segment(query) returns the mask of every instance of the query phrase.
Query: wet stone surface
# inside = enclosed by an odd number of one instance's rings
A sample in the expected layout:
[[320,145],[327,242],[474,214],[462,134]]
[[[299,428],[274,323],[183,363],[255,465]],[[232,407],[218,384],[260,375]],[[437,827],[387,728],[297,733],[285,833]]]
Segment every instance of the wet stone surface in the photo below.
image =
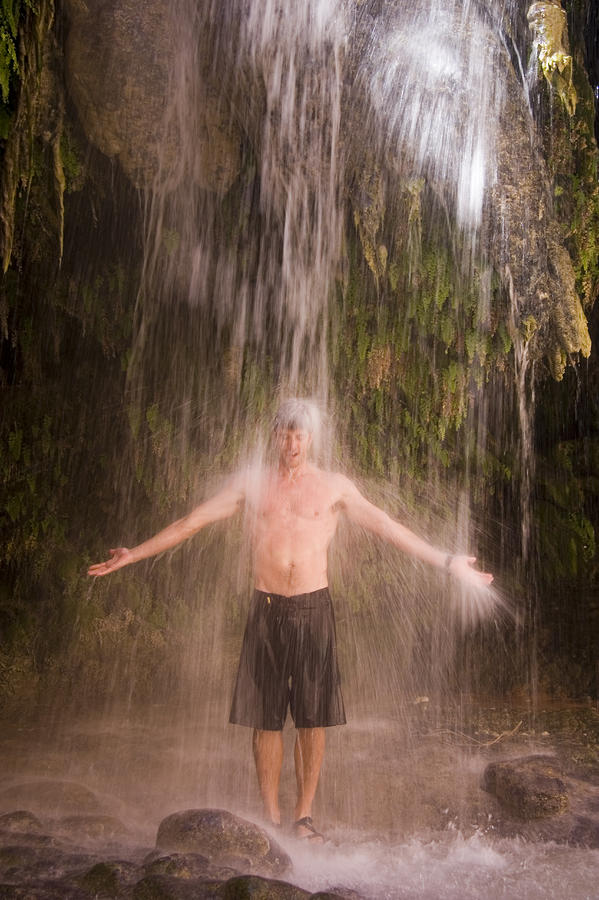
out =
[[215,863],[274,876],[280,875],[291,869],[291,860],[282,848],[261,828],[225,810],[213,809],[193,809],[171,814],[160,823],[157,836],[157,847],[168,850],[190,851],[205,854]]
[[547,756],[530,756],[504,762],[492,763],[486,768],[483,778],[483,788],[494,795],[513,812],[524,819],[542,818],[566,812],[569,807],[569,797],[561,768],[556,758]]
[[0,816],[0,834],[3,832],[29,833],[37,833],[42,831],[42,826],[40,821],[31,813],[25,810],[17,810],[17,811]]
[[[264,875],[291,870],[291,859],[263,829],[224,810],[189,810],[173,814],[162,821],[159,831],[160,844],[203,847],[205,852],[165,852],[164,846],[148,852],[139,847],[129,847],[129,859],[125,843],[123,859],[108,855],[111,845],[106,839],[124,835],[109,817],[87,816],[41,820],[26,810],[16,810],[1,817],[5,828],[0,833],[0,900],[83,900],[107,898],[130,900],[210,900],[300,900],[312,894],[278,878]],[[332,899],[351,895],[326,891],[319,897]],[[55,834],[45,833],[54,828]]]
[[558,757],[539,754],[515,758],[489,764],[483,774],[481,787],[499,800],[499,809],[492,817],[494,829],[501,835],[589,848],[599,848],[599,787],[594,779],[566,775]]
[[16,804],[20,805],[22,809],[35,814],[54,814],[60,811],[63,815],[71,813],[75,815],[101,813],[101,804],[94,793],[82,785],[73,782],[46,780],[33,780],[14,784],[0,791],[0,811],[9,812],[14,815],[14,810],[18,808]]

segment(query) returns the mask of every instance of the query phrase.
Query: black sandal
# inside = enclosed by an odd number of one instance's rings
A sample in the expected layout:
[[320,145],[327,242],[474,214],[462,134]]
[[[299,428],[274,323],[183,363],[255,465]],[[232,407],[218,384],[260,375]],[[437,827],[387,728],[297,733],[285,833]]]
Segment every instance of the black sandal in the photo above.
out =
[[[293,831],[296,837],[301,840],[320,842],[324,842],[324,837],[321,833],[317,831],[313,824],[311,816],[306,816],[293,823]],[[298,833],[302,827],[311,833],[302,835]]]

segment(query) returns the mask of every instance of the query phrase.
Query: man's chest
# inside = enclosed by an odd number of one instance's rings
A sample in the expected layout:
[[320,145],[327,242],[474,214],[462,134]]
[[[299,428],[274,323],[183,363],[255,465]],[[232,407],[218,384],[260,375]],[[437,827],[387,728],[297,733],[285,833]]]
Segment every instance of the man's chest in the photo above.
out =
[[271,484],[263,495],[258,506],[258,517],[263,523],[282,524],[295,522],[299,525],[311,523],[325,525],[330,524],[336,521],[335,498],[325,485],[315,480],[303,480],[296,484]]

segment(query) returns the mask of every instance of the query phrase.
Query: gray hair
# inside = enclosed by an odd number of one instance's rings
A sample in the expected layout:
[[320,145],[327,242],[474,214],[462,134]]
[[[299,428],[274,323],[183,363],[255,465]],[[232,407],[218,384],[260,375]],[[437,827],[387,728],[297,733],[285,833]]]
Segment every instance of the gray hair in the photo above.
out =
[[312,434],[314,447],[317,451],[320,443],[321,421],[321,415],[317,406],[310,401],[300,398],[289,398],[281,403],[273,419],[272,427],[273,431],[282,430],[304,430]]

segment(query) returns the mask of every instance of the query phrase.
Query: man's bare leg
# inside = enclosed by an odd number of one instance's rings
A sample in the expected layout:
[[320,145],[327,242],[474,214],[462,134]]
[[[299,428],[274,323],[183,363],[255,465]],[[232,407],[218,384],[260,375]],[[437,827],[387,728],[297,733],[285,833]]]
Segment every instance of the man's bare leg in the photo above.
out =
[[[297,800],[295,811],[294,822],[307,816],[311,816],[312,805],[317,787],[325,749],[325,728],[312,728],[310,729],[298,729],[296,739],[294,753],[297,788]],[[309,837],[312,833],[307,828],[298,827],[298,837]]]
[[267,731],[255,729],[253,733],[253,751],[259,785],[266,817],[274,824],[280,824],[279,787],[283,756],[283,740],[281,731]]

